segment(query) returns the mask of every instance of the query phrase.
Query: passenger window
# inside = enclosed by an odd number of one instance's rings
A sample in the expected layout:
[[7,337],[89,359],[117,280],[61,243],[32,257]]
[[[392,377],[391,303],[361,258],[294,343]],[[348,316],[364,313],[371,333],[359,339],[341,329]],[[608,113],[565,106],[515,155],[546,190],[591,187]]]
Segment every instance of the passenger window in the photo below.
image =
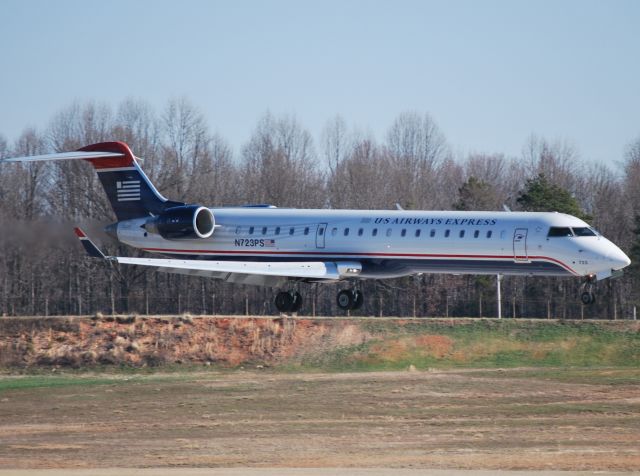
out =
[[267,227],[263,227],[262,230],[262,235],[266,235],[267,231]]
[[386,232],[386,236],[389,237],[393,236],[392,235],[392,229],[390,228],[388,228]]
[[459,233],[459,237],[462,238],[465,236],[465,230],[461,230]]
[[573,234],[570,227],[551,227],[549,230],[547,237],[569,237],[573,236]]
[[304,235],[308,235],[309,233],[309,227],[305,227],[304,231]]
[[421,230],[419,229],[418,228],[415,232],[415,237],[420,237],[421,233]]
[[236,234],[240,234],[241,232],[241,226],[237,226],[235,232]]
[[254,228],[252,225],[249,229],[249,234],[253,234],[254,230]]
[[289,235],[293,235],[294,233],[294,227],[291,227],[289,231]]
[[486,236],[487,238],[491,238],[492,236],[492,230],[488,230]]
[[361,227],[358,231],[358,236],[362,236],[363,234],[363,230]]
[[318,235],[321,236],[324,234],[324,227],[320,227],[318,230]]
[[349,234],[349,228],[345,228],[344,231],[344,236],[348,236]]
[[373,237],[377,236],[378,230],[379,229],[375,228],[372,231],[372,235]]
[[406,229],[402,229],[401,232],[401,236],[404,237],[406,236]]
[[447,238],[448,238],[450,234],[450,230],[446,229],[448,230],[445,230],[445,235],[443,235]]
[[435,237],[436,233],[436,230],[434,229],[433,228],[430,232],[430,237]]
[[332,230],[331,234],[333,235],[331,236],[336,236],[337,234],[337,228],[334,227]]
[[275,230],[275,235],[279,235],[280,233],[280,227],[276,227]]
[[478,238],[479,236],[480,231],[479,230],[475,230],[474,233],[474,238]]

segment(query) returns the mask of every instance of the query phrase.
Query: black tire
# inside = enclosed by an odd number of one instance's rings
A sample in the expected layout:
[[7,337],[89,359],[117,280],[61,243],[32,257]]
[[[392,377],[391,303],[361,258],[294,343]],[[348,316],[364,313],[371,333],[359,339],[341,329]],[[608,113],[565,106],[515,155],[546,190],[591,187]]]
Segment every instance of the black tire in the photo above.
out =
[[359,309],[363,306],[364,298],[363,294],[360,290],[357,290],[353,291],[354,301],[352,309],[355,310]]
[[298,312],[301,308],[303,304],[303,299],[300,293],[298,292],[294,292],[296,293],[290,293],[292,296],[292,303],[290,308],[290,312]]
[[594,303],[595,301],[595,294],[591,292],[586,291],[581,294],[580,298],[583,305],[590,305]]
[[276,307],[279,312],[289,312],[291,309],[294,301],[294,297],[291,293],[287,292],[279,292],[276,296],[274,302]]
[[336,300],[338,307],[342,310],[348,310],[353,309],[354,301],[354,296],[351,290],[342,290],[338,292]]

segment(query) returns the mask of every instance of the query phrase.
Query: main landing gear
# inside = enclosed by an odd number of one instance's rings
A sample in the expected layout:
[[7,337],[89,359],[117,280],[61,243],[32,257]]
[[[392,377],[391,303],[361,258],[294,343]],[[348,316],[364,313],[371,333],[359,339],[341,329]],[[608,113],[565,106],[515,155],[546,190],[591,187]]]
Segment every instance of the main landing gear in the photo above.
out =
[[278,311],[283,313],[288,312],[298,312],[302,306],[303,301],[300,293],[296,291],[290,291],[288,292],[280,292],[276,295],[275,300],[275,305]]
[[[276,294],[274,302],[276,309],[282,313],[293,313],[297,312],[301,309],[303,302],[301,294],[296,291],[283,291]],[[362,307],[364,301],[362,292],[358,290],[343,289],[338,292],[337,297],[337,304],[340,309],[345,311],[356,310]]]
[[581,291],[580,299],[583,305],[590,305],[595,303],[596,299],[595,294],[593,290],[595,282],[595,276],[592,275],[587,277],[585,281],[581,287]]
[[357,310],[362,306],[363,302],[363,295],[361,291],[357,290],[350,290],[344,289],[339,291],[337,295],[337,304],[340,309],[345,310]]

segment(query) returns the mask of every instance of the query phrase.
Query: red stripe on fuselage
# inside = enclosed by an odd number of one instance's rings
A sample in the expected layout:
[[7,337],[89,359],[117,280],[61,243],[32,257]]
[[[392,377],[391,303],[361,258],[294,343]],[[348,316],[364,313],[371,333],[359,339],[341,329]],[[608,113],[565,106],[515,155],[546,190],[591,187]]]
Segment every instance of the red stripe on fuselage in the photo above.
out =
[[[329,252],[315,252],[311,251],[307,252],[271,251],[252,251],[248,252],[244,250],[187,250],[155,248],[141,248],[145,251],[149,251],[169,253],[186,253],[193,254],[228,255],[288,255],[337,256],[344,257],[351,256],[364,257],[427,258],[484,259],[504,259],[515,260],[513,255],[475,255],[453,254],[431,254],[409,253],[351,253]],[[580,275],[570,267],[557,259],[545,256],[517,256],[515,259],[544,260],[555,262],[575,275]]]

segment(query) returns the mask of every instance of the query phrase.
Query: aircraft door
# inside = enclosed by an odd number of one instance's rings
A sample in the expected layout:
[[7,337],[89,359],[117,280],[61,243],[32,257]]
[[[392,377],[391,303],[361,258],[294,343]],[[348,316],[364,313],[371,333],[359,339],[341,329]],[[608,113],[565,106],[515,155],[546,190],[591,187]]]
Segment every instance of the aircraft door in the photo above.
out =
[[320,223],[317,228],[316,237],[316,247],[319,248],[325,248],[325,238],[327,226],[327,223]]
[[518,228],[514,230],[513,242],[514,262],[529,262],[526,243],[528,230],[527,228]]

